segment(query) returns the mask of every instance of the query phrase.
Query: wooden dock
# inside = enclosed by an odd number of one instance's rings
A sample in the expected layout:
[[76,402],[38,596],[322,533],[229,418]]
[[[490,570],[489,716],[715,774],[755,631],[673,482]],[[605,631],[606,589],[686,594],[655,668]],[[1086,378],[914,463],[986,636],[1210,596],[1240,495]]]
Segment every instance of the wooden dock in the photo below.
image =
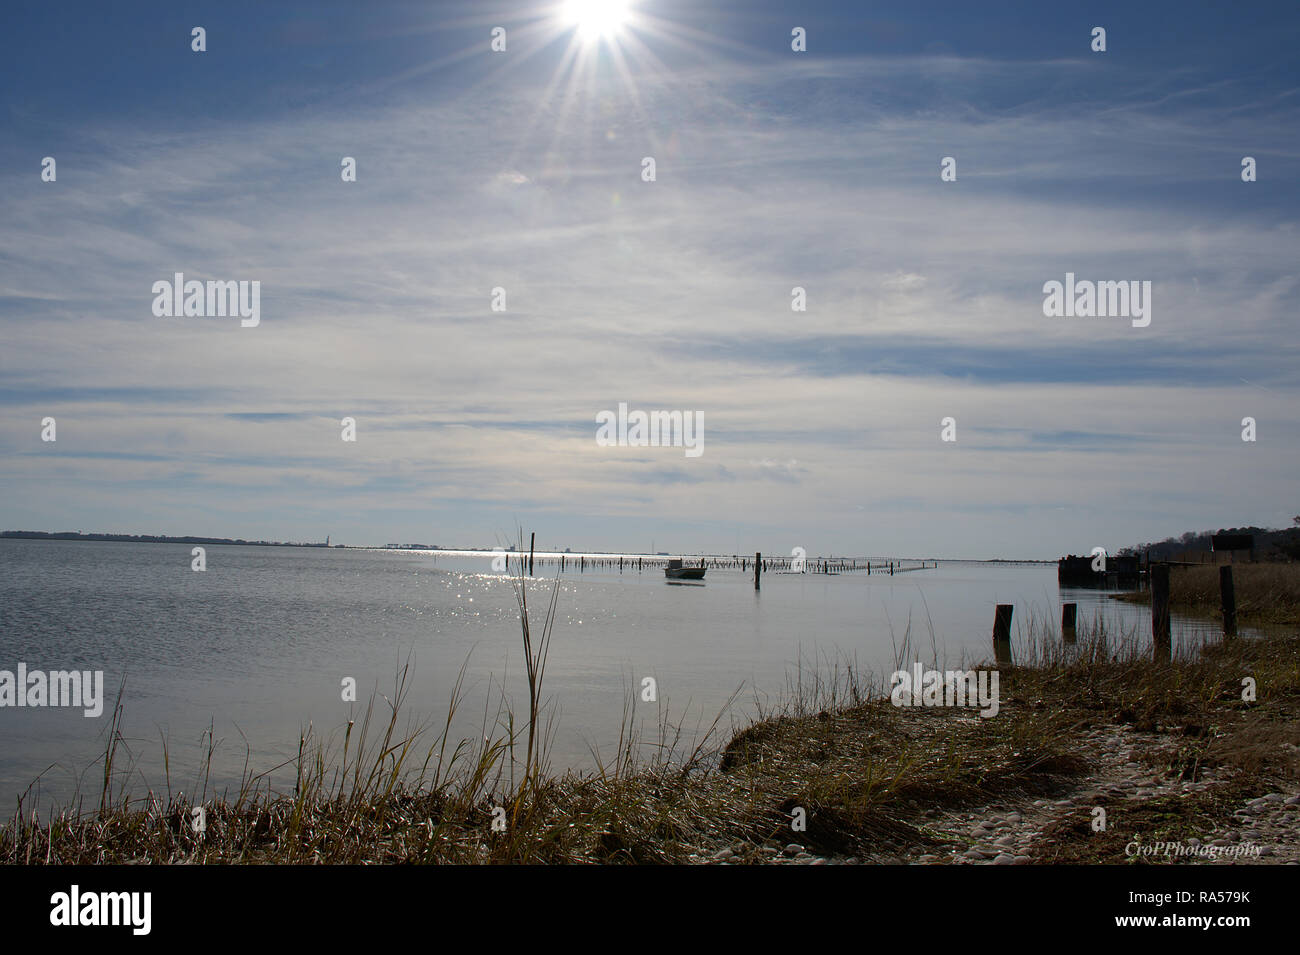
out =
[[[534,575],[549,567],[564,573],[609,572],[622,573],[639,573],[660,571],[672,560],[681,560],[685,566],[750,573],[756,569],[756,557],[735,555],[623,555],[534,553],[508,552],[482,552],[484,557],[504,557],[507,573],[518,573],[521,566],[525,575]],[[795,569],[795,558],[758,556],[757,567],[760,573],[823,575],[891,575],[937,568],[937,562],[932,560],[882,560],[863,558],[832,557],[804,558],[802,570]]]

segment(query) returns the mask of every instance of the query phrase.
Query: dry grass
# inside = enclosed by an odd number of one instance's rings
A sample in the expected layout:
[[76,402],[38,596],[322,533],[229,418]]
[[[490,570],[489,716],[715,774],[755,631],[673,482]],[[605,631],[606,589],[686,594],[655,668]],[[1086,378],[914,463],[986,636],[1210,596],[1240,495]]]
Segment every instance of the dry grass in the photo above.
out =
[[[503,694],[485,713],[478,741],[452,742],[449,726],[463,701],[459,679],[446,720],[436,727],[404,723],[399,716],[406,697],[406,670],[398,674],[392,697],[372,698],[363,720],[322,742],[309,727],[300,738],[294,793],[272,794],[261,775],[247,773],[238,793],[197,799],[206,806],[206,832],[193,832],[190,800],[179,794],[136,800],[115,792],[117,734],[110,733],[99,809],[89,814],[66,812],[44,820],[20,807],[0,832],[0,863],[672,863],[698,861],[728,847],[737,861],[758,860],[794,840],[816,853],[874,859],[900,858],[953,841],[935,822],[944,812],[1012,797],[1048,797],[1069,790],[1088,771],[1090,754],[1081,750],[1081,731],[1100,725],[1128,726],[1163,735],[1172,742],[1160,771],[1190,779],[1214,765],[1239,774],[1242,792],[1297,778],[1296,743],[1300,742],[1300,642],[1293,636],[1235,640],[1154,664],[1133,633],[1107,633],[1100,621],[1081,621],[1079,644],[1064,646],[1049,622],[1032,617],[1015,650],[1019,666],[1002,669],[1000,713],[986,720],[969,711],[894,708],[877,685],[849,660],[798,661],[782,697],[724,743],[717,722],[690,749],[666,712],[649,739],[637,731],[635,692],[628,692],[619,746],[593,773],[552,775],[545,760],[553,723],[541,696],[555,591],[537,639],[520,591],[521,624],[528,658],[529,711],[525,726],[517,726]],[[1101,844],[1061,831],[1059,861],[1088,861]],[[1203,825],[1202,815],[1218,810],[1206,798],[1184,804],[1180,825]],[[917,657],[909,629],[895,655],[900,669]],[[1258,701],[1241,700],[1244,676],[1256,679]],[[807,831],[791,831],[796,809],[806,814]]]
[[[1248,625],[1300,625],[1300,562],[1245,562],[1232,565],[1234,588],[1239,622]],[[1170,597],[1172,610],[1190,615],[1221,619],[1221,603],[1218,565],[1173,566],[1170,576]],[[1141,603],[1150,603],[1149,590],[1122,595],[1118,598]]]

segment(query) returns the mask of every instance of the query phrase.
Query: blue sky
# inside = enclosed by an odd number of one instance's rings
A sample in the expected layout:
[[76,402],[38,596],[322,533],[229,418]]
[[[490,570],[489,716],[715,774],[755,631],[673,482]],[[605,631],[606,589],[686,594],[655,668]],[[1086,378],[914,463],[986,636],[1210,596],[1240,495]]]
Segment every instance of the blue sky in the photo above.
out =
[[[1300,152],[1296,6],[1211,4],[721,3],[642,0],[614,36],[583,39],[558,3],[13,4],[3,39],[0,127],[0,527],[488,546],[534,528],[544,546],[695,551],[1046,558],[1224,525],[1285,525],[1299,509],[1296,314]],[[261,322],[153,316],[151,285],[180,271],[188,278],[261,281]],[[1152,281],[1153,320],[1044,317],[1042,285],[1069,272],[1086,279]],[[706,449],[598,447],[595,415],[618,406],[702,412]],[[1241,157],[1257,159],[1258,182],[1241,182]],[[357,158],[358,181],[341,181],[341,157]],[[807,29],[807,53],[789,49],[792,27]],[[342,417],[357,419],[358,441],[340,441]],[[956,418],[957,441],[940,442],[940,419]],[[1107,29],[1107,52],[1090,51],[1092,27]],[[58,420],[57,442],[39,440],[44,416]],[[207,29],[207,52],[191,51],[191,27]],[[792,287],[807,289],[808,311],[791,312]],[[957,159],[957,181],[940,181],[942,157]],[[507,312],[490,310],[492,288],[507,289]],[[1258,441],[1240,440],[1244,416],[1257,419]],[[641,181],[642,157],[656,158],[656,182]],[[489,49],[494,26],[506,28],[506,52]],[[44,156],[56,157],[57,181],[41,181]]]

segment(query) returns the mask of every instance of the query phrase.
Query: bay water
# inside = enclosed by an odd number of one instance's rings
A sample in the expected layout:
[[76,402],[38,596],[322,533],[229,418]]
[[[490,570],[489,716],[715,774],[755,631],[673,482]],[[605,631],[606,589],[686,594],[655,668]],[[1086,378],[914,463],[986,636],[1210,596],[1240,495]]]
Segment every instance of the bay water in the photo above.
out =
[[[441,724],[459,671],[466,664],[463,706],[452,737],[479,737],[504,688],[520,721],[528,711],[515,576],[494,572],[490,553],[209,545],[205,572],[192,571],[191,545],[0,539],[0,669],[104,671],[103,715],[87,719],[79,708],[0,707],[0,810],[9,813],[24,792],[30,809],[69,804],[79,791],[88,808],[98,804],[103,754],[118,688],[123,704],[117,785],[138,796],[149,791],[199,793],[211,735],[216,744],[206,791],[235,790],[246,767],[261,773],[294,758],[305,727],[326,739],[357,718],[374,690],[392,697],[398,671],[409,662],[407,715]],[[556,714],[551,768],[593,769],[593,751],[611,757],[629,697],[634,718],[651,736],[664,709],[689,744],[740,691],[719,725],[724,735],[831,661],[850,660],[885,689],[906,637],[914,659],[951,666],[988,659],[995,604],[1014,604],[1013,635],[1023,641],[1030,618],[1055,628],[1062,600],[1078,602],[1080,624],[1103,619],[1112,634],[1128,632],[1150,641],[1149,610],[1095,590],[1059,590],[1054,565],[940,560],[937,567],[901,574],[766,574],[757,593],[750,572],[712,568],[701,585],[670,584],[660,569],[574,568],[578,554],[561,576],[543,692]],[[549,564],[524,584],[538,636],[557,569]],[[1175,650],[1214,638],[1214,624],[1174,618]],[[266,776],[277,790],[293,789],[291,764]],[[657,702],[641,701],[645,678],[654,679]],[[356,680],[358,703],[344,701],[344,680]]]

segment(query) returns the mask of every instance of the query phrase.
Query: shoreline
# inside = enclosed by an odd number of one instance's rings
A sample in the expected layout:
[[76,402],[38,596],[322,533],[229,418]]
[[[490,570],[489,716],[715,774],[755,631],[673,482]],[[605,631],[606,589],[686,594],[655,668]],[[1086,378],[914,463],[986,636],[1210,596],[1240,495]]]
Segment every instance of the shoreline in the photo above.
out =
[[[340,773],[309,770],[321,756],[303,739],[297,795],[245,794],[204,804],[204,832],[193,832],[193,808],[183,797],[30,824],[15,813],[0,832],[0,862],[166,864],[349,863],[1025,864],[1300,863],[1300,731],[1294,699],[1300,695],[1300,638],[1294,633],[1209,644],[1194,658],[1161,665],[1132,655],[1132,648],[1107,646],[1105,633],[1085,633],[1072,651],[1041,633],[1027,665],[1003,668],[1000,712],[986,721],[970,710],[897,707],[857,685],[852,674],[821,687],[821,700],[805,700],[740,729],[722,746],[640,766],[620,756],[602,772],[550,776],[541,762],[523,785],[504,748],[469,758],[470,783],[422,773],[400,781],[392,758],[366,763],[369,715],[341,772],[360,785],[332,788]],[[1260,695],[1254,701],[1241,700],[1241,674],[1253,674]],[[381,748],[412,745],[392,736],[401,692]],[[1138,855],[1162,845],[1164,857]],[[1107,827],[1095,829],[1100,808]]]

